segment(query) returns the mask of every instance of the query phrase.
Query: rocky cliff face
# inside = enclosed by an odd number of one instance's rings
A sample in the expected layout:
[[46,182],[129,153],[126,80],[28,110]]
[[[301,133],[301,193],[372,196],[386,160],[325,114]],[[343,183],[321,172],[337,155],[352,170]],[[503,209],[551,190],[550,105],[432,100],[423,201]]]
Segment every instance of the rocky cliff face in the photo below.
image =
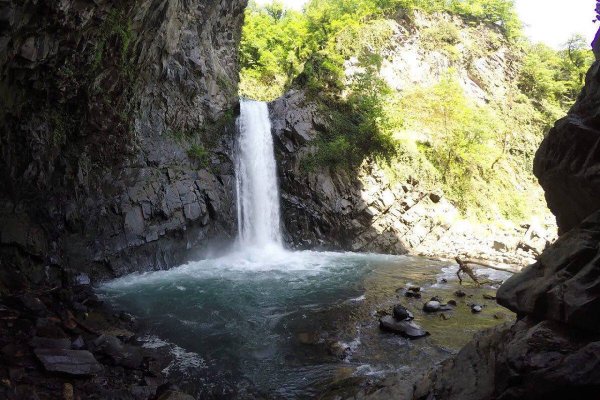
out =
[[[409,250],[420,255],[454,257],[460,253],[504,263],[525,265],[534,261],[534,255],[540,252],[552,239],[554,228],[549,224],[533,222],[522,226],[507,223],[492,229],[467,223],[460,218],[460,213],[439,190],[426,190],[422,184],[409,177],[400,183],[371,160],[367,160],[354,172],[318,167],[308,171],[305,158],[315,151],[315,140],[321,132],[327,130],[330,120],[326,112],[320,112],[319,101],[297,88],[271,104],[270,108],[276,142],[282,198],[283,221],[288,243],[294,248],[319,248],[401,254]],[[392,33],[390,41],[380,50],[382,62],[378,74],[393,91],[410,93],[416,87],[433,87],[452,71],[469,99],[476,103],[506,102],[518,74],[515,60],[520,56],[495,29],[485,25],[471,25],[457,17],[443,14],[429,15],[416,13],[411,20],[386,21]],[[351,58],[345,64],[345,74],[349,78],[362,70],[357,59]],[[522,147],[533,151],[537,144],[528,142]],[[533,140],[532,135],[523,135],[524,141]]]
[[5,1],[0,3],[0,141],[1,145],[0,176],[0,240],[3,256],[2,269],[15,269],[26,264],[32,279],[42,279],[44,269],[67,265],[99,277],[146,269],[169,267],[186,259],[191,248],[203,249],[211,240],[224,245],[234,233],[233,163],[231,158],[238,75],[237,51],[246,0],[175,1],[135,0],[127,1]]
[[462,221],[459,211],[439,191],[425,192],[412,178],[404,182],[394,182],[374,162],[366,161],[355,173],[340,169],[320,168],[306,170],[306,158],[315,148],[315,140],[321,130],[326,129],[327,120],[319,111],[315,102],[307,98],[304,92],[294,90],[271,104],[270,109],[277,155],[282,199],[282,219],[287,243],[294,248],[339,250],[396,254],[410,252],[427,256],[446,256],[450,258],[463,254],[508,264],[525,265],[534,261],[534,254],[541,252],[551,240],[551,228],[531,225],[518,226],[508,223],[493,229]]
[[600,66],[596,63],[588,73],[585,87],[576,103],[566,117],[557,122],[543,142],[536,155],[534,167],[534,172],[545,190],[548,206],[556,216],[560,231],[566,232],[576,227],[589,215],[600,208],[598,197],[600,190],[598,165],[600,161],[597,150],[600,142],[600,122],[597,112],[600,107]]

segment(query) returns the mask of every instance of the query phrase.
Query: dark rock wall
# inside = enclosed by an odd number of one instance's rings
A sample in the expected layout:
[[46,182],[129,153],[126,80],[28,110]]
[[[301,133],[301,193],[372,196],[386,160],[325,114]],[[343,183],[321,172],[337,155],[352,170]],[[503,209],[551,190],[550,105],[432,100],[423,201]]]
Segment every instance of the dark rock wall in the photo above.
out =
[[586,84],[578,100],[566,117],[558,121],[543,142],[535,157],[534,171],[546,193],[547,203],[552,212],[556,215],[560,233],[567,232],[575,227],[591,214],[600,208],[600,95],[600,63],[596,62],[589,71],[586,78]]
[[[8,270],[29,264],[30,271],[65,265],[101,278],[138,270],[170,267],[185,260],[194,251],[226,245],[234,235],[236,225],[232,149],[237,93],[238,68],[237,55],[246,0],[170,1],[149,0],[47,1],[0,1],[0,229],[1,269]],[[205,155],[196,149],[209,150]]]
[[[313,140],[317,137],[319,131],[325,128],[326,122],[320,114],[315,103],[308,100],[302,91],[292,91],[269,105],[275,140],[275,149],[279,172],[279,180],[282,202],[282,222],[286,242],[291,248],[304,249],[347,250],[402,254],[408,250],[401,238],[378,223],[383,222],[393,206],[401,207],[402,202],[384,185],[374,186],[371,195],[367,198],[363,195],[364,183],[359,180],[357,176],[345,171],[320,168],[309,172],[304,164],[305,158],[314,148]],[[387,188],[385,199],[382,193]]]

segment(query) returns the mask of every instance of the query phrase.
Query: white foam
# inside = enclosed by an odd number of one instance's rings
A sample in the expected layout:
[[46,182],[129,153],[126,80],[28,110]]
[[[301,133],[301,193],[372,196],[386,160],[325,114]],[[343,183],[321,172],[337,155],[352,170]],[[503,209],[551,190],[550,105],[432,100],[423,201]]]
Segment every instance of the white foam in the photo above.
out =
[[142,348],[155,349],[166,347],[168,348],[169,352],[173,357],[173,361],[162,371],[167,377],[170,373],[177,372],[185,376],[189,376],[199,369],[206,369],[208,366],[203,358],[196,353],[186,351],[186,350],[174,344],[161,339],[155,336],[148,335],[139,339],[143,342]]
[[[273,277],[264,272],[272,272],[289,274],[294,273],[305,275],[314,275],[337,268],[345,268],[374,261],[402,261],[406,256],[348,253],[322,252],[309,251],[293,252],[281,249],[272,249],[267,252],[264,248],[248,247],[243,249],[238,249],[225,256],[219,258],[192,262],[166,271],[159,271],[143,273],[136,273],[102,284],[103,289],[116,290],[138,286],[156,285],[218,277],[226,277],[232,280],[248,280],[248,274],[255,274],[257,278]],[[180,285],[176,285],[177,290],[181,290]]]

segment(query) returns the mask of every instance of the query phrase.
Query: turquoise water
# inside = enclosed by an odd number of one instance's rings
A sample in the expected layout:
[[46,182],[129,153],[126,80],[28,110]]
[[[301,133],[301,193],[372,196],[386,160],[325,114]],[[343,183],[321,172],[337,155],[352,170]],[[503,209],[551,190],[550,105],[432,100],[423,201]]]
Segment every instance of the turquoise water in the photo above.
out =
[[[353,391],[358,383],[365,386],[390,373],[412,374],[446,357],[468,341],[477,330],[502,322],[492,317],[501,307],[482,299],[482,293],[494,293],[491,287],[463,289],[474,297],[459,300],[458,307],[443,319],[438,315],[426,315],[420,311],[424,301],[436,294],[448,301],[458,286],[452,265],[415,257],[343,253],[289,252],[277,249],[236,252],[226,257],[190,263],[169,271],[132,275],[105,284],[99,289],[112,304],[133,314],[141,320],[144,335],[149,347],[172,346],[180,357],[167,371],[187,390],[194,392],[200,398],[312,398],[332,390]],[[417,322],[433,334],[428,338],[412,341],[379,331],[377,313],[399,302],[414,311]],[[423,299],[406,299],[403,290],[414,285],[424,287]],[[487,305],[483,313],[476,315],[470,313],[469,301]]]

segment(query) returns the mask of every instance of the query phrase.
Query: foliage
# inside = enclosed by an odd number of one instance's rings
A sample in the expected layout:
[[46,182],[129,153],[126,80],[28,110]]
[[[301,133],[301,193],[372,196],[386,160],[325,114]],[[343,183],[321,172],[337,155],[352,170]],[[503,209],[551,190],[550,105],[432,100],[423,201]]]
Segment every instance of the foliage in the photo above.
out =
[[[319,106],[327,121],[325,132],[320,132],[314,152],[304,161],[307,168],[325,167],[355,169],[366,159],[376,162],[395,180],[416,179],[426,190],[441,188],[462,211],[479,219],[508,218],[517,220],[525,217],[535,180],[530,171],[535,151],[548,128],[573,102],[581,89],[585,72],[593,57],[581,37],[572,37],[561,51],[529,43],[520,37],[521,25],[511,0],[309,0],[303,12],[285,10],[279,2],[261,8],[252,2],[247,12],[241,48],[241,95],[261,100],[272,100],[294,85],[303,88]],[[467,63],[483,58],[503,45],[511,47],[506,57],[507,70],[518,72],[514,82],[506,82],[508,90],[502,101],[475,102],[465,95],[455,71],[450,70],[433,86],[418,86],[401,91],[391,90],[381,78],[381,66],[394,45],[395,19],[409,21],[417,10],[422,13],[442,12],[460,16],[465,24],[486,25],[494,31],[483,43],[471,40],[448,18],[438,18],[438,24],[421,32],[420,42],[424,49],[440,51],[455,63],[464,55]]]
[[112,10],[107,16],[100,30],[100,37],[96,40],[92,66],[94,70],[99,68],[102,64],[109,41],[114,40],[119,44],[119,48],[120,56],[118,65],[123,69],[127,69],[129,66],[128,58],[133,37],[133,33],[131,23],[122,11]]
[[389,161],[396,151],[396,143],[391,134],[390,126],[394,123],[386,111],[384,103],[385,94],[389,93],[389,89],[383,81],[375,76],[373,68],[367,68],[363,73],[357,74],[349,88],[348,97],[343,101],[338,101],[331,99],[322,104],[323,110],[329,116],[330,120],[326,131],[321,136],[317,152],[307,161],[309,166],[322,165],[334,167],[356,167],[367,157],[371,157]]
[[299,74],[305,61],[310,56],[310,37],[306,18],[300,13],[283,9],[280,4],[275,3],[269,6],[262,8],[251,2],[246,12],[246,21],[240,47],[240,62],[241,66],[240,95],[260,100],[271,99],[278,96],[286,89],[293,78]]
[[188,151],[188,156],[193,159],[194,159],[203,167],[208,166],[210,159],[210,153],[200,144],[193,144]]
[[571,106],[581,90],[584,84],[585,73],[593,61],[593,55],[585,41],[581,36],[575,35],[566,42],[564,49],[558,52],[543,44],[524,44],[526,55],[520,71],[519,88],[541,107],[546,108],[553,114],[551,109],[563,109]]
[[[391,34],[390,25],[384,21],[402,14],[409,14],[417,10],[430,13],[442,11],[458,15],[474,23],[484,23],[496,25],[511,40],[520,37],[520,22],[517,17],[512,0],[310,0],[302,12],[287,10],[277,1],[262,7],[252,1],[247,9],[240,50],[241,73],[240,92],[242,96],[262,100],[271,100],[285,92],[295,81],[318,91],[325,90],[330,92],[343,90],[344,83],[343,63],[351,56],[356,54],[357,49],[370,49],[371,54],[377,54],[376,49],[385,46]],[[441,40],[446,43],[445,50],[450,53],[455,53],[452,47],[459,38],[450,26],[446,24]]]
[[444,52],[455,61],[458,59],[459,55],[458,51],[456,47],[461,41],[460,32],[456,25],[448,21],[443,20],[436,26],[425,29],[422,33],[422,40],[424,48],[434,51],[435,50]]

